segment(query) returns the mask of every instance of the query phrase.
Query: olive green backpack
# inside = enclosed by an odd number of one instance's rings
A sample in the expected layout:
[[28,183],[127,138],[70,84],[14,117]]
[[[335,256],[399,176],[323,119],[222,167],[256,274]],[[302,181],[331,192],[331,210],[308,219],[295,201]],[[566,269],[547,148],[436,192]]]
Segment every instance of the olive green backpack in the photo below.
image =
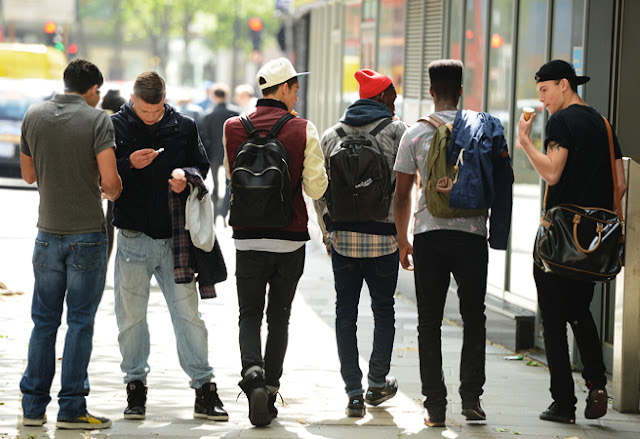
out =
[[487,214],[487,210],[481,209],[463,209],[450,207],[450,193],[453,185],[457,182],[459,174],[459,166],[463,166],[463,148],[455,164],[447,161],[447,149],[450,144],[453,124],[447,124],[433,114],[419,120],[433,125],[436,129],[431,141],[427,157],[427,165],[426,186],[424,192],[428,211],[435,217],[448,218],[478,216]]

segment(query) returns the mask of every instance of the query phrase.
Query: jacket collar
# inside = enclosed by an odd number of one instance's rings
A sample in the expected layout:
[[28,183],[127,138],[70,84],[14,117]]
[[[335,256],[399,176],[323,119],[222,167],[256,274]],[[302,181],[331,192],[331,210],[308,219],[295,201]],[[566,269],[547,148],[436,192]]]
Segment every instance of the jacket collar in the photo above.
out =
[[283,110],[288,111],[286,104],[281,101],[274,99],[268,99],[262,98],[257,101],[256,107],[261,107],[259,106],[278,108],[285,109]]
[[394,117],[390,109],[383,103],[369,99],[360,99],[348,106],[340,121],[350,126],[363,126],[380,119]]
[[[175,126],[179,124],[178,123],[176,116],[177,113],[173,107],[165,102],[164,106],[165,110],[163,117],[158,123],[158,129]],[[127,118],[129,123],[135,123],[146,126],[142,120],[137,116],[133,110],[131,102],[129,100],[123,107],[123,111]]]

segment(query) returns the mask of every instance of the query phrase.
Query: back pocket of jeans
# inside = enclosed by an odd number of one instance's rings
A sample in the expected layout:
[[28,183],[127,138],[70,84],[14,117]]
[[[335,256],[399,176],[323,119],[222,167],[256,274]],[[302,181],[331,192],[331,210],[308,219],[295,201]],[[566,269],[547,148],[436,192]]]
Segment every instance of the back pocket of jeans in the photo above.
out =
[[34,267],[42,268],[46,268],[47,262],[48,242],[39,241],[36,238],[34,252],[32,260]]
[[100,242],[72,242],[71,247],[73,255],[73,267],[78,270],[90,270],[96,268],[100,262],[101,251],[106,251]]

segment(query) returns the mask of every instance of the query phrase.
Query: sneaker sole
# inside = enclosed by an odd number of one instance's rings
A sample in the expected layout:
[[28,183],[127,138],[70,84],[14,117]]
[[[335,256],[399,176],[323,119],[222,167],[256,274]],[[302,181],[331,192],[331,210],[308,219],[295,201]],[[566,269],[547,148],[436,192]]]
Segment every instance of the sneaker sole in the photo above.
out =
[[542,414],[538,417],[542,420],[554,422],[558,423],[571,424],[575,424],[575,418],[571,419],[571,418],[555,416],[545,415]]
[[46,417],[43,419],[31,419],[23,418],[23,422],[22,425],[26,427],[28,426],[32,426],[36,427],[44,425],[46,422]]
[[80,422],[66,421],[56,421],[56,427],[62,429],[87,430],[103,429],[108,428],[112,425],[112,422],[110,421],[103,423],[97,424],[93,424],[86,422],[78,423]]
[[356,417],[360,418],[365,416],[366,414],[366,409],[363,408],[362,410],[351,409],[347,408],[345,411],[346,416],[349,417]]
[[145,418],[145,414],[124,414],[124,419],[127,420],[144,420]]
[[268,410],[268,404],[269,392],[264,388],[257,388],[252,391],[249,400],[249,419],[253,426],[265,426],[270,424],[272,420],[271,415]]
[[435,422],[425,420],[424,422],[425,424],[426,425],[431,428],[442,428],[446,427],[446,425],[445,421],[433,421]]
[[377,406],[386,401],[392,398],[396,395],[397,391],[395,393],[388,395],[385,396],[375,400],[370,400],[366,398],[364,399],[365,403],[366,403],[372,406]]
[[474,409],[463,409],[461,413],[464,415],[467,421],[482,421],[486,420],[486,415],[483,416],[483,415],[478,412]]
[[585,418],[590,419],[597,419],[602,417],[607,413],[608,395],[604,392],[601,391],[596,394],[591,405],[585,409]]

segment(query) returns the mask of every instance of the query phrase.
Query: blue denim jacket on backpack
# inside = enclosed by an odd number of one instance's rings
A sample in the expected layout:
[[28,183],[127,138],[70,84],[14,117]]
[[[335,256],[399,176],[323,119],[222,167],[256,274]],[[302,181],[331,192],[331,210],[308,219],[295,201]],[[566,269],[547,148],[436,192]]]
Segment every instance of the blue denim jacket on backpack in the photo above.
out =
[[480,113],[468,110],[459,111],[453,125],[452,137],[447,156],[448,161],[455,163],[463,149],[463,163],[459,163],[459,180],[453,187],[450,197],[450,207],[469,209],[491,209],[490,219],[489,242],[491,248],[503,250],[507,248],[511,221],[513,173],[503,127],[498,119],[484,112]]

